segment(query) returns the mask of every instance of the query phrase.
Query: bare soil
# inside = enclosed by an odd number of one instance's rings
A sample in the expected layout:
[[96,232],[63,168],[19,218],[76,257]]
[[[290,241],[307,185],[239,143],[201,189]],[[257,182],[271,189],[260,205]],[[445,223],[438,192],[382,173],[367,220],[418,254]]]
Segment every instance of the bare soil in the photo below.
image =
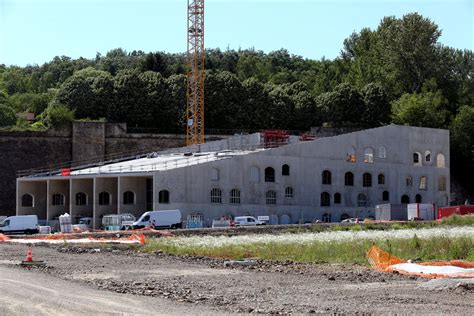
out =
[[[367,267],[356,265],[324,264],[304,264],[288,262],[273,262],[257,261],[253,266],[224,266],[224,260],[218,259],[170,256],[159,252],[150,254],[128,247],[92,248],[88,246],[34,246],[33,251],[34,259],[46,261],[45,267],[29,268],[33,271],[49,274],[64,280],[86,284],[101,290],[165,299],[178,304],[192,304],[222,313],[302,314],[311,313],[375,314],[385,313],[461,314],[472,315],[474,311],[474,288],[454,282],[449,286],[435,287],[426,286],[429,280],[392,274],[378,273]],[[26,246],[0,243],[0,264],[11,266],[25,257]]]

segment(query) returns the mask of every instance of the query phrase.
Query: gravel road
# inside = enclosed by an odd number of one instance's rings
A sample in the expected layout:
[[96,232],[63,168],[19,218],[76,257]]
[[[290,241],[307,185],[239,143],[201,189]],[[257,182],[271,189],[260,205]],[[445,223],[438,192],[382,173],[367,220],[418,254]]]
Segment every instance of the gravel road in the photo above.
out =
[[70,282],[45,274],[34,271],[23,271],[19,269],[0,265],[0,315],[128,315],[173,314],[178,315],[199,313],[208,314],[218,314],[203,306],[197,307],[190,304],[176,304],[171,301],[164,299],[113,293],[108,291],[101,291],[85,284]]
[[[33,250],[35,260],[43,260],[48,264],[43,268],[31,268],[29,273],[72,281],[67,283],[76,286],[91,286],[103,293],[115,292],[128,298],[133,294],[137,300],[150,299],[185,308],[196,306],[195,314],[207,314],[213,311],[219,313],[262,313],[267,314],[332,313],[357,314],[361,313],[378,314],[382,313],[469,314],[474,314],[474,292],[472,287],[460,286],[456,283],[442,288],[423,287],[428,281],[424,279],[375,272],[368,268],[354,265],[275,263],[257,261],[257,265],[245,267],[224,267],[223,260],[203,258],[177,257],[159,253],[147,254],[128,249],[103,248],[99,250],[87,247],[69,246],[35,246]],[[0,247],[0,266],[6,266],[17,271],[22,268],[11,265],[15,261],[23,259],[26,251],[25,246],[2,243]]]

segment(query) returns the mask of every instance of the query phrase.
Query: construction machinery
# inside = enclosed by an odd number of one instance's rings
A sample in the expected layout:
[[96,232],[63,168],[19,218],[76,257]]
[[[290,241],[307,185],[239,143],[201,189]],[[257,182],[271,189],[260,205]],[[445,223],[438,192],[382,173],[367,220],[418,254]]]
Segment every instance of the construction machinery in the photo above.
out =
[[187,43],[187,123],[186,145],[200,144],[204,143],[204,91],[205,69],[204,29],[204,0],[188,0]]

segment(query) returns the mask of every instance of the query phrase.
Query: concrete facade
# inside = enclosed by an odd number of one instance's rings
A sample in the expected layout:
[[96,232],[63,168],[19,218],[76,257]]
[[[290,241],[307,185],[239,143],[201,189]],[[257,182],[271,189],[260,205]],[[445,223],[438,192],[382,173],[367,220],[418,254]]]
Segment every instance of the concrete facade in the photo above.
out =
[[[270,215],[270,223],[294,223],[318,220],[329,221],[338,221],[346,217],[375,217],[375,205],[387,203],[409,203],[417,201],[444,206],[448,205],[450,180],[449,165],[449,132],[445,130],[391,125],[387,126],[306,142],[297,142],[294,138],[290,144],[277,148],[256,150],[245,152],[225,152],[226,149],[237,149],[239,144],[257,148],[259,135],[237,136],[229,139],[181,149],[176,152],[194,152],[193,156],[174,155],[181,160],[143,165],[137,160],[136,165],[117,164],[84,170],[67,177],[56,176],[41,178],[28,177],[17,179],[17,202],[21,203],[23,194],[42,194],[46,182],[48,200],[55,191],[71,195],[68,201],[74,201],[73,196],[81,188],[88,196],[93,191],[92,209],[98,227],[102,215],[129,212],[138,215],[151,208],[155,210],[176,209],[182,210],[184,221],[188,216],[202,218],[205,225],[222,216],[257,215]],[[49,202],[46,212],[39,206],[30,209],[32,214],[46,214],[51,220],[59,211]],[[99,200],[100,192],[107,192],[110,196],[110,204],[104,205]],[[62,208],[78,215],[79,209],[72,203]],[[29,209],[18,205],[17,214],[25,214]],[[351,183],[348,173],[352,173],[354,179]],[[71,188],[62,182],[70,183]],[[127,190],[128,200],[125,204]]]

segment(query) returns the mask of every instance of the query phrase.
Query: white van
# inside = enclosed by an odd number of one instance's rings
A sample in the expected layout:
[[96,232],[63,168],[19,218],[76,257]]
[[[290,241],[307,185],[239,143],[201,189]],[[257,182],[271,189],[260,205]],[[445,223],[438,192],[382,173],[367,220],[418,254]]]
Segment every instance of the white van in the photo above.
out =
[[33,234],[38,233],[38,219],[36,215],[25,215],[21,216],[11,216],[4,219],[0,224],[0,233],[11,234]]
[[137,221],[133,223],[133,228],[136,229],[153,226],[156,228],[181,228],[182,224],[181,215],[181,210],[163,210],[161,211],[153,211],[145,212]]
[[255,219],[255,217],[251,216],[236,216],[234,220],[235,226],[249,226],[266,225],[266,222]]

